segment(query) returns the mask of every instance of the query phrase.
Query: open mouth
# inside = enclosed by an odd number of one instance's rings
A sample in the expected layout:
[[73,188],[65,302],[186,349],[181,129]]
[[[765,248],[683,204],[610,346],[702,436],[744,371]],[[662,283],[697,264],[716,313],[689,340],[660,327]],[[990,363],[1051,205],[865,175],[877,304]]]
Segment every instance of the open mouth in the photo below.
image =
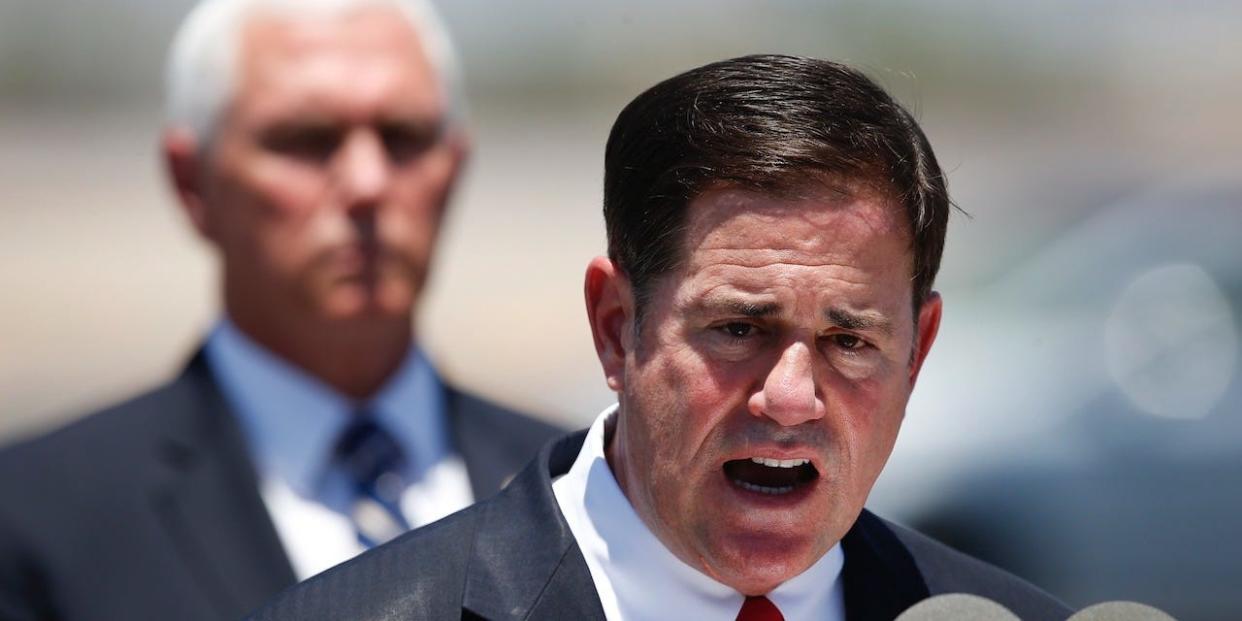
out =
[[815,468],[808,459],[776,459],[760,457],[753,457],[746,459],[741,459],[725,462],[723,469],[726,476],[732,483],[746,490],[769,495],[780,495],[787,494],[817,479],[819,475]]

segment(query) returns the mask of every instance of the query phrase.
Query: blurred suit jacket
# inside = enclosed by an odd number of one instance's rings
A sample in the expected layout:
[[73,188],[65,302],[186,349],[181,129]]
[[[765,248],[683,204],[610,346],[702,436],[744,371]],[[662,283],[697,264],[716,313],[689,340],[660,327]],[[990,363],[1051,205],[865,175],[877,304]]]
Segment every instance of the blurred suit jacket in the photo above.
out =
[[[216,386],[201,351],[176,380],[158,389],[88,417],[61,430],[0,452],[0,620],[17,621],[32,619],[237,619],[296,581],[294,574],[258,491],[257,480],[239,427]],[[449,388],[445,404],[454,447],[464,460],[476,500],[490,496],[559,430]]]
[[[362,621],[410,619],[569,620],[604,620],[604,615],[587,564],[556,502],[551,485],[553,478],[568,471],[581,449],[586,432],[578,432],[549,445],[500,494],[343,563],[288,590],[253,617],[254,621],[307,621],[339,619]],[[887,522],[865,510],[842,541],[846,561],[842,573],[846,614],[848,621],[887,621],[928,596],[946,593],[969,593],[996,600],[1026,621],[1064,621],[1072,612],[1047,594],[1017,578],[912,531]]]

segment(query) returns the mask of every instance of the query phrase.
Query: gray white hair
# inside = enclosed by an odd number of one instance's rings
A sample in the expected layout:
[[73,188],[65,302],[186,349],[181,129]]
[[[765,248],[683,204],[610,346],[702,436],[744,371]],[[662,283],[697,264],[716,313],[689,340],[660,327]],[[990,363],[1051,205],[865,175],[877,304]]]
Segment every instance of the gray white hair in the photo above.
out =
[[409,21],[440,82],[450,123],[460,120],[465,114],[461,70],[452,41],[437,12],[428,0],[203,0],[185,18],[173,40],[167,61],[165,90],[166,126],[189,128],[202,143],[210,142],[217,122],[236,88],[241,35],[248,20],[258,13],[292,17],[332,15],[362,8],[378,6],[395,8]]

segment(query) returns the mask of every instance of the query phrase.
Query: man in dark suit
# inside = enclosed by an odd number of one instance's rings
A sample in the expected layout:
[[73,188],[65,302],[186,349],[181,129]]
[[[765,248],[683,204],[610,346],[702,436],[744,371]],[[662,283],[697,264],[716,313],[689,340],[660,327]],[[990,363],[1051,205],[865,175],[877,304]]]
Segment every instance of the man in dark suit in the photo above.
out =
[[283,588],[410,528],[436,519],[493,493],[557,430],[447,386],[417,347],[412,324],[447,201],[467,151],[452,50],[430,7],[416,0],[208,0],[188,17],[174,42],[169,64],[168,121],[161,145],[179,198],[194,226],[220,255],[224,314],[181,375],[162,388],[0,453],[0,619],[238,619]]
[[280,595],[257,619],[485,618],[490,619],[889,619],[929,595],[959,591],[991,598],[1028,620],[1065,619],[1070,611],[1029,584],[866,512],[864,502],[890,454],[918,373],[936,336],[942,306],[932,286],[940,261],[950,208],[945,180],[925,136],[910,115],[867,77],[838,63],[786,56],[752,56],[707,65],[661,82],[628,104],[612,128],[605,155],[604,208],[610,252],[589,264],[585,285],[587,313],[606,381],[619,397],[587,430],[551,445],[500,495],[335,568]]

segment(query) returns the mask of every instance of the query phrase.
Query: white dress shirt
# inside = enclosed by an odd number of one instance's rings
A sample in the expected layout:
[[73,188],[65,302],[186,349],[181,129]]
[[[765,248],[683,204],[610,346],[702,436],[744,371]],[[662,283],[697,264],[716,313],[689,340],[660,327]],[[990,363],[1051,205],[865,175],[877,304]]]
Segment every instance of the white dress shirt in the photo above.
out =
[[[665,547],[638,516],[616,482],[605,457],[606,436],[614,426],[610,423],[618,407],[614,405],[600,414],[589,430],[582,450],[569,471],[552,483],[556,500],[584,556],[607,619],[631,621],[677,619],[735,621],[745,596],[681,561]],[[844,601],[840,575],[845,559],[839,543],[806,571],[780,585],[766,596],[777,606],[787,621],[812,620],[844,620]]]
[[465,464],[452,448],[444,408],[444,388],[426,358],[415,346],[395,373],[370,402],[357,403],[256,344],[225,317],[213,330],[205,346],[209,366],[222,392],[238,418],[259,478],[260,492],[299,581],[363,552],[348,515],[354,489],[344,473],[331,467],[332,453],[342,431],[358,409],[367,409],[405,451],[407,487],[400,497],[402,512],[413,527],[428,523],[472,504],[473,497]]

